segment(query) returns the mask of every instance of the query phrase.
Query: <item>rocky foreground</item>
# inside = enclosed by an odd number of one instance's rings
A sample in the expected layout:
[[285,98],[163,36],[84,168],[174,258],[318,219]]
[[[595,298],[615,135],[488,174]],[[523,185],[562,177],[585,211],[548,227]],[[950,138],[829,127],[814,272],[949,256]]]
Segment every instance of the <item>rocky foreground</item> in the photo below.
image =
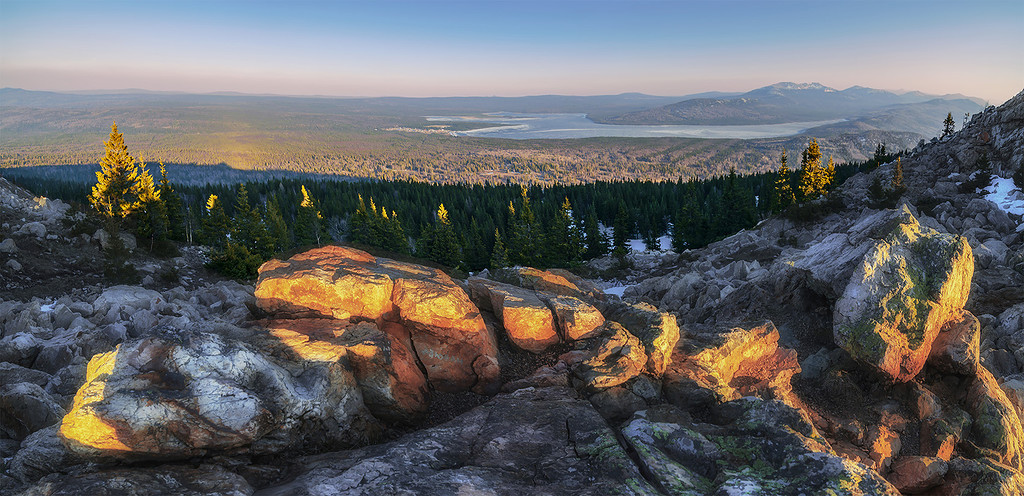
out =
[[[509,268],[456,281],[435,268],[392,260],[343,246],[327,246],[265,263],[255,286],[197,280],[177,287],[92,286],[47,297],[0,300],[0,452],[3,458],[0,492],[16,494],[361,494],[984,495],[1024,495],[1024,233],[1021,220],[962,187],[977,156],[985,152],[1003,177],[1024,166],[1024,94],[979,115],[960,134],[921,146],[903,160],[909,189],[896,209],[874,209],[864,199],[873,175],[890,175],[891,164],[851,179],[834,194],[845,204],[810,222],[775,218],[706,248],[674,257],[617,299],[569,271]],[[8,217],[0,261],[32,273],[31,258],[16,247],[76,242],[60,221],[66,208],[33,200],[2,183]],[[23,282],[6,272],[9,287]]]

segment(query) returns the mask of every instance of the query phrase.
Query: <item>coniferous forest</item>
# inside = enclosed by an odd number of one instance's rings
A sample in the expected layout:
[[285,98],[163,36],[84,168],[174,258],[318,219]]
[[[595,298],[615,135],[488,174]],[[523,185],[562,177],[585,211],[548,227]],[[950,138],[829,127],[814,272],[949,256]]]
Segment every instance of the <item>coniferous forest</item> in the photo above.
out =
[[[175,185],[162,166],[156,202],[148,201],[125,219],[125,227],[141,238],[139,245],[155,250],[171,241],[207,245],[215,249],[211,266],[231,277],[251,278],[263,261],[294,248],[340,241],[428,259],[448,267],[470,272],[509,265],[567,268],[610,253],[625,255],[629,239],[642,239],[647,247],[657,249],[660,236],[670,235],[675,252],[701,247],[756,224],[762,217],[781,212],[805,218],[809,209],[799,206],[823,196],[846,178],[892,158],[880,144],[872,160],[862,163],[824,165],[817,144],[813,139],[801,155],[800,167],[790,171],[785,153],[780,156],[780,171],[741,176],[735,172],[702,180],[690,179],[671,182],[629,181],[547,186],[440,184],[411,181],[347,181],[275,178],[232,185]],[[94,185],[50,178],[23,177],[15,180],[35,193],[85,205]]]

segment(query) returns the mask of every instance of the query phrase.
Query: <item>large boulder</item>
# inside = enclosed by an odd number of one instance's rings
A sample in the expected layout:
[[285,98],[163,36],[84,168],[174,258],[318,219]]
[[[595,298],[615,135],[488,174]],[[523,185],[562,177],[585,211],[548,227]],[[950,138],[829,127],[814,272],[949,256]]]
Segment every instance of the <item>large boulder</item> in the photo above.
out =
[[482,393],[494,393],[500,386],[500,370],[498,366],[496,341],[465,291],[440,270],[376,257],[359,250],[337,246],[326,246],[295,255],[287,260],[270,260],[261,267],[255,291],[257,307],[277,318],[323,317],[375,322],[381,330],[407,344],[425,368],[430,384],[440,391],[460,391],[470,389]]
[[507,284],[500,283],[484,279],[474,278],[469,281],[470,292],[477,304],[492,311],[501,323],[510,341],[519,348],[535,353],[540,353],[560,341],[552,311],[538,296],[536,292]]
[[110,352],[95,355],[89,362],[85,383],[79,390],[59,432],[69,449],[84,456],[110,456],[118,458],[186,458],[211,452],[272,453],[308,445],[367,442],[379,427],[364,405],[362,395],[346,358],[335,361],[306,360],[288,356],[265,356],[248,345],[210,334],[166,331],[163,335],[127,341]]
[[346,320],[322,319],[283,319],[257,322],[258,326],[265,328],[269,333],[267,347],[277,346],[297,355],[296,359],[315,362],[336,363],[346,358],[352,367],[355,378],[362,392],[364,402],[376,418],[389,421],[411,422],[422,416],[428,405],[428,395],[425,376],[419,368],[412,353],[403,342],[383,332],[374,323],[364,322],[353,324]]
[[0,386],[0,429],[13,439],[22,440],[30,434],[43,428],[57,423],[66,413],[59,405],[58,400],[52,396],[36,384],[22,382]]
[[574,297],[568,296],[556,296],[543,299],[553,312],[560,334],[565,341],[571,342],[591,336],[604,322],[605,318],[599,310],[592,305]]
[[969,386],[966,402],[972,421],[968,438],[980,455],[993,455],[999,462],[1024,471],[1024,428],[1013,405],[990,372],[984,367],[978,367],[976,377]]
[[496,270],[491,276],[494,280],[527,289],[555,295],[570,296],[583,299],[591,302],[605,299],[604,293],[594,285],[567,271],[560,269],[553,269],[545,271],[529,267],[510,267]]
[[942,326],[961,311],[968,297],[974,269],[971,249],[965,238],[940,233],[921,225],[911,216],[895,226],[886,238],[875,243],[852,276],[842,296],[835,304],[833,323],[835,342],[855,358],[875,367],[894,381],[907,382],[921,371]]
[[645,479],[618,442],[614,433],[588,402],[579,399],[570,388],[528,388],[502,395],[444,424],[412,433],[394,441],[358,449],[306,457],[296,461],[297,473],[292,481],[260,490],[265,496],[343,494],[421,494],[426,495],[471,494],[511,496],[530,494],[604,495],[608,494],[651,495],[660,494]]
[[605,308],[605,317],[621,324],[632,334],[640,339],[648,358],[645,370],[651,375],[660,376],[672,361],[671,356],[676,345],[680,338],[680,332],[675,316],[669,313],[661,312],[651,305],[643,303],[636,304],[612,303]]
[[243,476],[221,467],[204,465],[197,467],[167,465],[161,467],[143,468],[125,468],[56,477],[49,477],[23,491],[23,496],[144,496],[156,494],[172,494],[180,496],[245,496],[253,494],[254,490]]
[[745,325],[721,326],[703,332],[691,331],[676,350],[671,363],[664,376],[664,387],[670,400],[684,404],[688,402],[685,398],[702,395],[703,391],[713,392],[715,401],[727,401],[754,395],[786,401],[790,395],[792,377],[801,370],[795,350],[778,347],[779,332],[771,321]]
[[581,360],[573,364],[572,371],[574,383],[579,389],[592,393],[621,384],[643,373],[648,359],[640,340],[631,334],[621,325],[612,321],[606,321],[594,336],[577,342],[576,347],[581,354]]
[[943,372],[970,376],[975,375],[979,364],[981,325],[977,318],[968,311],[963,311],[958,315],[944,324],[934,342],[927,363]]

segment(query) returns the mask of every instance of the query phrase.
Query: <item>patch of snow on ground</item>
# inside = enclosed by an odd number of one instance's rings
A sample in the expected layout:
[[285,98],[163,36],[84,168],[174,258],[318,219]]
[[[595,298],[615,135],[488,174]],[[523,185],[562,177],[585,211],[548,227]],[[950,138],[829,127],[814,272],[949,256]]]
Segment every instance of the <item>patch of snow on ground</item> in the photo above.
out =
[[[652,252],[646,246],[642,239],[632,239],[628,241],[628,247],[630,251],[639,253],[648,252]],[[672,248],[671,243],[671,236],[665,235],[658,238],[659,248],[657,251],[664,252],[671,251]]]
[[[1012,178],[1004,178],[997,176],[993,176],[992,182],[988,189],[991,192],[985,195],[985,199],[994,203],[1009,214],[1020,217],[1024,215],[1024,193],[1013,182]],[[1024,229],[1024,223],[1019,218],[1017,231]]]
[[611,295],[615,295],[621,298],[624,292],[629,286],[617,286],[615,287],[607,288],[602,291],[607,294]]
[[41,306],[40,309],[41,312],[48,313],[53,311],[56,305],[56,303],[49,303]]

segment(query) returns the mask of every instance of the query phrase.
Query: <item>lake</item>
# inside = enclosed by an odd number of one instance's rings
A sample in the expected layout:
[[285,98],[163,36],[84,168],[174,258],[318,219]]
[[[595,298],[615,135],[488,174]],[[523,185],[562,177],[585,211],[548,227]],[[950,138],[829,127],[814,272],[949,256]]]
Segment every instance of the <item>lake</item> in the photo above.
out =
[[[513,139],[554,139],[608,137],[664,137],[745,139],[768,138],[794,135],[815,127],[843,121],[841,120],[785,123],[781,124],[716,126],[702,125],[617,125],[599,124],[589,120],[585,114],[560,113],[556,114],[529,114],[505,112],[499,112],[476,116],[427,116],[426,120],[432,122],[480,123],[481,128],[454,132],[457,136],[466,136]],[[486,124],[498,124],[493,127]]]

